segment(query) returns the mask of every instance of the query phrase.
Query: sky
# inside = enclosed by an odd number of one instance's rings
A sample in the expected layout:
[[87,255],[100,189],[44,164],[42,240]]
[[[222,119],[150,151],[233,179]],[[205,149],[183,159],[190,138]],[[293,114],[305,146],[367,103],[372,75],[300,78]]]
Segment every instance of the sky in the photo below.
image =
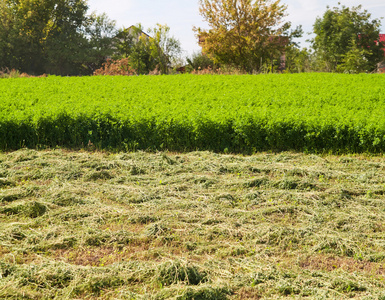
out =
[[[179,40],[186,56],[200,50],[196,38],[192,29],[194,26],[208,29],[208,25],[203,20],[199,13],[199,0],[88,0],[89,12],[106,13],[111,20],[115,20],[118,28],[127,27],[140,23],[146,29],[155,27],[157,23],[166,24],[170,27],[170,34]],[[385,17],[385,0],[281,0],[281,3],[287,5],[287,11],[288,15],[285,20],[292,22],[292,29],[301,24],[304,31],[304,36],[297,40],[301,47],[309,47],[308,39],[312,38],[311,31],[316,18],[322,16],[328,6],[332,7],[337,6],[339,1],[344,5],[350,7],[362,4],[362,8],[372,14],[372,18],[380,18]],[[382,32],[385,33],[385,20],[381,20],[382,26]]]

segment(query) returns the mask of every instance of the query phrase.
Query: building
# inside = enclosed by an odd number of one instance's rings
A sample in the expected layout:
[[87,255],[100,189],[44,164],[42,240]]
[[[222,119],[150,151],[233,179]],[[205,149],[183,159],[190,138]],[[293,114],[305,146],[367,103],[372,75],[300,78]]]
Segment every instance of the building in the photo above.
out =
[[130,35],[134,37],[134,41],[139,41],[139,38],[142,37],[148,40],[148,39],[152,38],[149,35],[142,30],[136,26],[133,25],[129,27],[124,30]]
[[381,42],[385,44],[385,34],[379,34],[379,42]]
[[[385,73],[385,58],[384,61],[379,63],[378,66],[378,72],[383,73]],[[379,37],[378,43],[381,42],[385,45],[385,38],[385,34],[380,34]],[[384,45],[383,51],[384,49],[384,58],[385,56],[385,47]]]

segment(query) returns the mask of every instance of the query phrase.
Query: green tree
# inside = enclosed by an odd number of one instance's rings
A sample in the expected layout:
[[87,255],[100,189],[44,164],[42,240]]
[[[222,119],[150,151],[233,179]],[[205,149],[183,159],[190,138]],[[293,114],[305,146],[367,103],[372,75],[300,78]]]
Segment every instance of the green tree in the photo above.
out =
[[96,65],[100,65],[100,58],[106,56],[105,51],[111,38],[103,34],[109,31],[114,24],[104,16],[87,15],[88,7],[85,0],[0,0],[0,45],[2,52],[0,56],[0,68],[14,68],[20,71],[34,74],[49,73],[63,75],[75,75],[84,72],[91,73],[90,66],[90,59],[99,59]]
[[132,32],[130,32],[129,28],[121,28],[123,29],[119,29],[115,37],[115,41],[114,43],[116,48],[116,52],[114,54],[114,58],[117,59],[124,58],[128,58],[132,52],[136,40],[133,35]]
[[157,26],[149,30],[151,37],[149,40],[150,42],[151,56],[154,59],[157,66],[162,74],[168,74],[172,67],[177,61],[182,52],[180,42],[175,38],[170,35],[170,28],[166,25],[157,24]]
[[86,35],[82,30],[88,20],[86,14],[88,8],[84,0],[57,0],[50,1],[52,6],[50,7],[51,19],[47,22],[48,34],[47,39],[43,45],[46,58],[47,58],[46,69],[47,73],[62,75],[75,75],[79,73],[85,60],[87,59],[88,49],[88,41]]
[[130,66],[135,70],[136,74],[147,74],[154,69],[156,65],[155,61],[151,55],[151,49],[150,36],[145,33],[143,27],[140,23],[136,25],[126,28],[121,29],[116,36],[117,54],[115,54],[115,59],[124,58],[128,58]]
[[8,6],[5,1],[0,1],[0,68],[10,67],[12,58],[11,52],[11,48],[9,44],[11,32],[11,26],[12,22],[11,17],[12,14]]
[[[329,6],[323,16],[318,18],[313,26],[313,31],[316,35],[312,42],[312,46],[323,65],[323,70],[328,71],[346,71],[347,69],[365,71],[373,71],[384,56],[383,50],[384,45],[378,42],[381,24],[379,19],[371,19],[371,14],[369,13],[360,6],[350,8],[339,4],[341,6],[330,8]],[[358,65],[354,67],[354,60]],[[340,65],[345,65],[346,67]]]
[[191,56],[186,59],[191,71],[194,70],[202,70],[207,69],[209,68],[214,69],[215,65],[212,59],[211,59],[206,55],[200,52],[194,52]]
[[109,19],[105,13],[98,15],[93,13],[88,17],[86,25],[84,29],[88,42],[88,48],[87,55],[82,66],[86,68],[86,71],[92,72],[101,67],[106,60],[114,54],[113,41],[116,35],[116,22]]
[[154,60],[151,55],[151,51],[150,44],[148,38],[144,36],[140,36],[137,41],[132,48],[131,53],[129,57],[130,64],[139,76],[139,74],[147,74],[154,69],[155,69],[156,65]]
[[180,41],[170,36],[170,28],[166,25],[157,24],[157,26],[148,30],[149,35],[146,34],[141,24],[137,24],[137,25],[122,29],[117,33],[115,43],[117,52],[114,56],[115,59],[125,58],[129,57],[130,65],[138,74],[147,74],[157,68],[162,74],[168,74],[173,65],[176,63],[181,53]]
[[1,0],[0,10],[1,20],[2,25],[0,28],[0,38],[3,42],[1,62],[0,60],[1,67],[6,67],[18,69],[28,72],[43,72],[43,65],[41,62],[44,50],[42,45],[47,37],[48,31],[47,24],[49,20],[49,5],[46,1],[30,0]]
[[301,28],[299,27],[291,33],[288,32],[291,26],[289,22],[282,22],[286,14],[286,5],[281,5],[280,0],[200,0],[200,13],[211,29],[207,30],[199,28],[194,29],[204,52],[208,55],[217,63],[228,64],[239,68],[244,71],[251,73],[260,69],[263,64],[270,63],[274,60],[280,57],[285,48],[290,44],[292,38],[300,36],[302,32]]
[[370,69],[370,65],[367,57],[371,55],[371,51],[363,48],[359,48],[355,40],[351,39],[350,48],[348,52],[343,56],[341,64],[338,65],[337,70],[339,72],[354,74],[364,72]]
[[307,72],[312,71],[314,67],[313,65],[314,55],[306,48],[300,49],[296,47],[291,47],[289,48],[288,48],[285,54],[286,58],[286,70],[289,72],[296,73]]

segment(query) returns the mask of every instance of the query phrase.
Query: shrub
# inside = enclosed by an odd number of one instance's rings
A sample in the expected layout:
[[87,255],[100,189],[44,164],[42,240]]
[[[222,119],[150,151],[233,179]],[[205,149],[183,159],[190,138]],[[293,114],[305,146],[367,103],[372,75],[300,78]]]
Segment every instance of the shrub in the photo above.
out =
[[105,62],[101,68],[94,71],[94,75],[123,75],[130,76],[135,74],[135,70],[130,66],[128,57],[123,59],[117,60],[113,60],[109,59]]

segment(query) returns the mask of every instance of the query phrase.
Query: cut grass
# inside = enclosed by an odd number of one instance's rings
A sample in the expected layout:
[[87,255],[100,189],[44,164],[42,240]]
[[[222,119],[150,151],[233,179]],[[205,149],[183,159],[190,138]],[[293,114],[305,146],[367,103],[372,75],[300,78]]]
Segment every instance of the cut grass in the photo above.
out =
[[322,156],[293,153],[259,153],[252,156],[222,155],[209,152],[175,153],[109,153],[56,150],[42,151],[24,149],[14,152],[0,154],[0,299],[269,299],[274,298],[345,299],[383,299],[385,295],[385,213],[385,162],[382,156]]

